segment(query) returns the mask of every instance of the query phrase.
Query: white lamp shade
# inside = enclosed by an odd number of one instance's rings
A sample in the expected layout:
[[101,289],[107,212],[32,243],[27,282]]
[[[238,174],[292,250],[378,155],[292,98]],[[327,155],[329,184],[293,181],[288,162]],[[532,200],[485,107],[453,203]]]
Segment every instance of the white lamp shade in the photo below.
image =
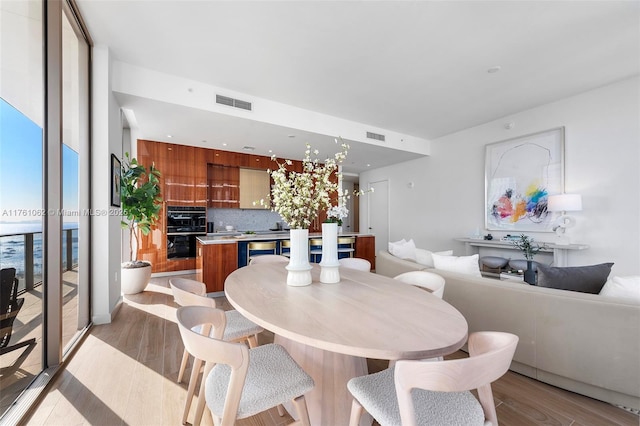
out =
[[557,195],[552,195],[548,197],[548,201],[547,208],[548,211],[582,211],[582,200],[581,195],[577,194],[559,194]]

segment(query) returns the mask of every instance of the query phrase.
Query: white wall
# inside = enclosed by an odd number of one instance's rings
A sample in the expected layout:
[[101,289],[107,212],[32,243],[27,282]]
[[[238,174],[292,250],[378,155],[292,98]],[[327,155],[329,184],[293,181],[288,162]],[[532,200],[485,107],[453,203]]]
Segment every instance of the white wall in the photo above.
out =
[[[91,207],[96,211],[107,211],[118,208],[110,206],[111,153],[122,158],[122,125],[120,115],[120,108],[111,90],[112,59],[107,46],[93,46],[92,114],[92,162]],[[92,215],[91,225],[92,239],[91,273],[92,291],[91,295],[92,321],[96,324],[109,323],[121,299],[120,273],[121,243],[120,215]]]
[[[390,240],[413,237],[418,247],[436,250],[453,248],[457,254],[464,254],[463,245],[452,238],[468,236],[477,226],[485,235],[484,220],[484,148],[487,144],[565,125],[565,191],[583,195],[583,211],[572,213],[577,221],[576,226],[567,231],[573,242],[589,244],[590,249],[569,253],[569,266],[615,262],[612,275],[640,275],[640,78],[636,77],[587,92],[433,140],[431,156],[384,168],[369,171],[360,175],[360,186],[365,189],[370,182],[388,178],[390,191]],[[366,197],[361,200],[361,215],[362,229],[366,229],[368,215]],[[528,233],[540,241],[552,241],[556,234],[544,233]],[[506,122],[513,122],[516,126],[509,131],[504,128]],[[412,190],[407,185],[409,181],[416,182]],[[505,233],[491,231],[497,237]]]

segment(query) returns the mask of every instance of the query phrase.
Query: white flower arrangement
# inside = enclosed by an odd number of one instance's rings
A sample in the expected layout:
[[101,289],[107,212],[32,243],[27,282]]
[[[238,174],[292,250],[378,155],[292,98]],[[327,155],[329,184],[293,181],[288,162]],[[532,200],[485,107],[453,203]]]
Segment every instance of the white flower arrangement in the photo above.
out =
[[[338,223],[339,226],[341,226],[344,219],[348,216],[349,212],[346,206],[347,200],[351,197],[346,189],[343,194],[340,195],[339,200],[339,204],[336,206],[331,206],[327,211],[327,220],[324,222],[334,223]],[[359,196],[370,192],[374,192],[374,188],[370,188],[369,190],[354,190],[353,193],[354,196]]]
[[[328,158],[323,164],[317,159],[318,150],[313,151],[314,158],[311,157],[311,146],[307,143],[304,160],[302,160],[303,172],[288,171],[286,167],[292,165],[291,160],[287,160],[283,163],[278,163],[278,168],[274,170],[267,170],[274,182],[271,191],[271,201],[272,211],[279,213],[283,220],[293,229],[299,228],[308,229],[313,220],[317,217],[319,211],[331,207],[330,195],[338,190],[338,182],[341,177],[337,167],[347,156],[349,145],[341,142],[341,151],[337,152],[333,158]],[[331,176],[334,172],[338,174],[337,179],[332,181]],[[264,206],[269,205],[264,200],[260,200],[260,204]],[[274,155],[271,160],[276,160]]]

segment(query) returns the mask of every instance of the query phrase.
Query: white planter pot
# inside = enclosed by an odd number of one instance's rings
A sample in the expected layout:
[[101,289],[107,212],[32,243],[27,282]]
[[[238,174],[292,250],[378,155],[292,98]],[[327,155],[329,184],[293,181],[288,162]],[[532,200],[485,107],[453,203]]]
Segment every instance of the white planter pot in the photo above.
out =
[[337,223],[322,223],[322,256],[320,264],[321,268],[320,281],[323,283],[336,283],[340,282],[338,254],[337,242],[338,228]]
[[287,279],[288,286],[303,286],[310,285],[312,281],[311,270],[312,268],[309,262],[309,252],[308,229],[291,229],[290,234],[290,240],[291,244],[290,251],[290,261],[286,268],[288,270]]
[[149,282],[152,268],[150,263],[148,266],[137,268],[121,268],[121,287],[122,293],[127,295],[139,293],[143,291]]

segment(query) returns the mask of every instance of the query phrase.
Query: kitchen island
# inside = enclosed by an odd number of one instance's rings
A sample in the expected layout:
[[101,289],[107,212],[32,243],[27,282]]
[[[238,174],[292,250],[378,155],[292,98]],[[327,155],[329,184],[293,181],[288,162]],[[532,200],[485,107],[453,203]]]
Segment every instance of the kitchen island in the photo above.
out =
[[[282,253],[283,247],[283,242],[289,240],[289,231],[275,231],[268,233],[247,234],[238,232],[220,232],[197,237],[196,262],[196,271],[197,279],[205,283],[208,293],[215,293],[224,291],[224,282],[227,276],[237,269],[247,265],[247,245],[251,242],[275,242],[276,255]],[[371,262],[372,269],[375,269],[375,238],[373,234],[341,232],[338,237],[355,237],[353,257],[363,258]],[[309,233],[309,240],[322,238],[322,233]],[[319,256],[313,259],[319,261]]]

